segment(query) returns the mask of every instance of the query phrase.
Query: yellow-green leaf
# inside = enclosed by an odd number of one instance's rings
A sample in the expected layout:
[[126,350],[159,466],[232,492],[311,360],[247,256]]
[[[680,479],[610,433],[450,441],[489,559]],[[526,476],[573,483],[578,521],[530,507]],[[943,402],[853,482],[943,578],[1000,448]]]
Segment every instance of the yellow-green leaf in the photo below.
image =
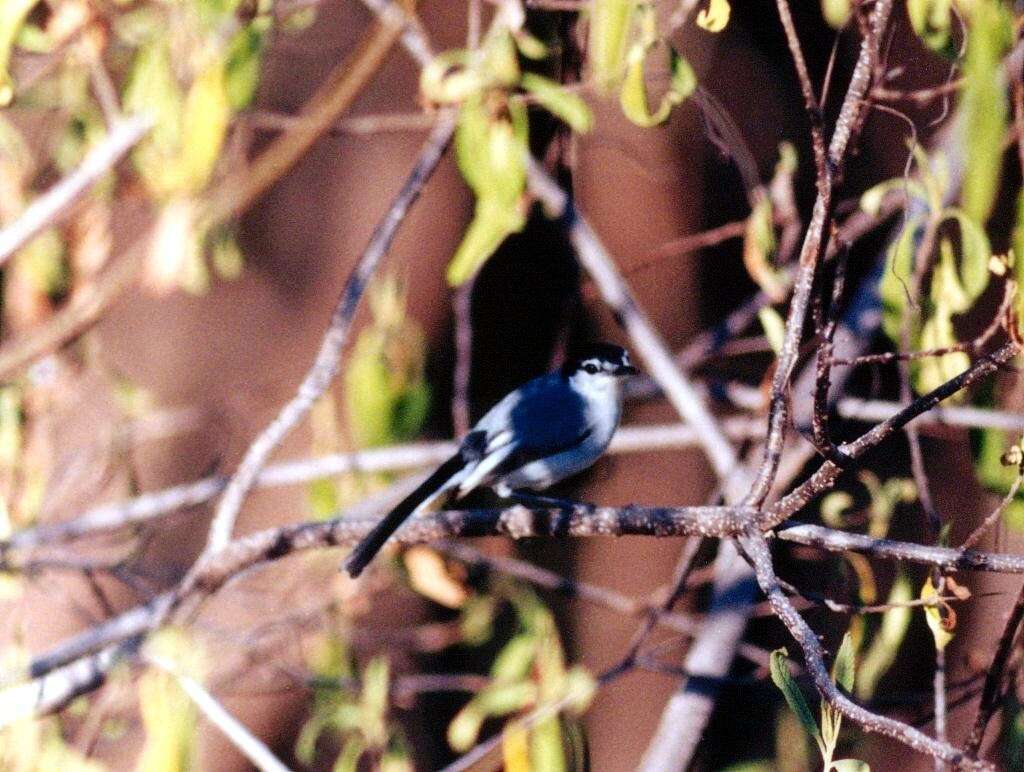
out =
[[961,267],[960,272],[962,285],[969,301],[972,302],[980,296],[987,286],[990,274],[989,264],[992,256],[991,246],[988,237],[978,221],[972,218],[964,209],[948,208],[943,219],[956,221],[960,227],[961,239]]
[[847,692],[852,692],[855,678],[855,652],[851,635],[847,632],[844,636],[833,665],[832,674],[833,681]]
[[964,65],[964,83],[960,103],[962,140],[967,153],[962,195],[963,207],[971,219],[979,223],[986,222],[998,192],[1003,153],[1003,144],[1008,118],[1006,86],[1002,60],[1013,40],[1013,19],[1005,5],[998,0],[977,0],[965,6],[968,10],[967,48]]
[[787,662],[788,652],[783,648],[772,651],[770,657],[770,671],[771,677],[776,686],[781,690],[786,701],[790,708],[796,715],[807,733],[820,745],[822,738],[816,721],[803,695],[789,671]]
[[587,58],[592,79],[600,92],[607,93],[614,89],[623,77],[627,44],[634,21],[634,15],[638,6],[636,0],[592,0],[590,14]]
[[521,80],[522,87],[533,96],[539,104],[567,124],[575,131],[582,133],[589,131],[593,124],[592,114],[584,99],[568,91],[563,84],[533,73],[525,73]]
[[728,0],[710,0],[708,7],[699,11],[696,18],[696,22],[698,26],[707,31],[715,33],[722,31],[727,25],[731,14],[731,7]]
[[938,594],[929,575],[926,579],[920,593],[920,599],[930,603],[923,607],[928,626],[932,633],[935,643],[936,649],[941,651],[947,646],[954,636],[946,621],[943,617],[940,609],[937,604]]
[[895,605],[883,614],[880,628],[875,635],[861,661],[856,687],[857,697],[862,700],[868,700],[873,697],[879,681],[894,662],[907,631],[911,618],[911,608],[905,604],[911,600],[912,594],[910,583],[901,573],[894,582],[886,603]]
[[847,23],[851,13],[851,0],[821,0],[822,14],[826,22],[834,29],[842,29]]
[[903,313],[909,292],[908,283],[912,278],[913,255],[915,244],[915,236],[921,225],[920,218],[911,218],[905,225],[899,236],[888,249],[886,262],[879,290],[883,306],[883,329],[890,339],[898,343],[901,341],[901,328],[903,321]]
[[952,0],[907,0],[907,12],[915,32],[931,50],[941,53],[948,53],[950,44],[951,8]]
[[781,350],[785,334],[785,323],[780,314],[772,306],[764,306],[758,310],[758,318],[761,324],[768,342],[773,351],[778,355]]
[[8,71],[9,62],[15,41],[28,15],[39,0],[4,0],[0,5],[0,107],[5,107],[12,101],[14,94],[14,83]]
[[653,113],[649,110],[644,73],[644,64],[650,46],[641,42],[632,47],[627,58],[627,68],[620,95],[620,104],[626,117],[636,125],[647,128],[663,123],[669,116],[672,107],[679,104],[692,94],[696,86],[696,77],[688,61],[669,48],[670,65],[672,74],[670,86],[662,97],[658,107]]
[[786,288],[785,283],[771,262],[776,246],[773,218],[773,209],[771,200],[766,194],[758,200],[746,222],[743,246],[743,261],[749,275],[774,303],[782,302],[786,296]]
[[208,182],[220,153],[224,141],[231,112],[226,87],[224,66],[219,60],[206,67],[193,82],[185,101],[182,119],[182,155],[181,160],[184,189],[193,193],[201,191]]
[[226,89],[229,103],[232,109],[239,110],[248,106],[255,95],[259,82],[261,59],[266,36],[269,26],[269,18],[259,17],[236,33],[228,47],[225,62]]

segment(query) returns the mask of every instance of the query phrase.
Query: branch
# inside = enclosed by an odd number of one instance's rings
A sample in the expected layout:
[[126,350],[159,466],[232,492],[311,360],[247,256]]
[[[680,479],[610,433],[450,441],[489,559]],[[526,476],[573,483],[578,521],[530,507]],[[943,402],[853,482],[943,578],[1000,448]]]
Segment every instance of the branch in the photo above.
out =
[[351,275],[336,305],[316,359],[300,385],[296,395],[282,407],[277,416],[250,445],[221,498],[211,524],[204,554],[208,556],[217,553],[230,540],[236,519],[246,496],[253,487],[267,459],[296,425],[304,418],[315,401],[324,394],[340,368],[343,351],[358,304],[367,285],[379,262],[387,252],[404,218],[439,162],[454,132],[456,115],[450,111],[441,114],[435,127],[428,138],[412,171],[384,217],[378,225]]
[[701,395],[679,368],[665,344],[635,300],[596,233],[568,196],[539,164],[531,159],[528,171],[528,184],[532,193],[544,206],[549,215],[563,218],[579,262],[595,282],[605,301],[627,333],[634,347],[645,363],[649,372],[682,418],[697,431],[700,442],[718,478],[723,482],[729,480],[737,468],[737,458],[734,449],[705,405]]
[[824,234],[831,215],[833,181],[840,173],[854,125],[865,106],[864,97],[871,79],[871,73],[893,4],[892,0],[877,0],[870,16],[870,34],[862,40],[860,52],[831,139],[825,165],[826,177],[822,178],[822,168],[818,168],[818,192],[799,258],[799,263],[783,341],[772,382],[767,437],[762,464],[746,502],[761,506],[770,491],[779,466],[788,416],[787,387],[799,353],[799,345],[808,309],[813,280],[824,243]]
[[145,657],[146,661],[164,671],[175,679],[182,690],[190,698],[209,721],[216,726],[235,747],[261,772],[290,772],[288,768],[274,755],[270,749],[234,716],[198,681],[178,671],[172,663],[151,654]]
[[823,651],[816,635],[799,614],[781,588],[773,568],[770,550],[762,534],[753,532],[740,539],[753,564],[759,585],[767,597],[776,615],[786,626],[803,651],[806,669],[810,674],[821,697],[835,709],[868,731],[893,737],[913,749],[964,769],[995,770],[992,765],[969,757],[948,743],[939,741],[904,723],[875,714],[856,704],[837,689],[824,663]]
[[148,132],[154,124],[152,116],[133,116],[116,123],[102,141],[89,151],[78,167],[64,177],[43,194],[34,199],[16,220],[0,230],[0,266],[4,265],[14,254],[45,228],[55,225],[79,197],[106,175]]

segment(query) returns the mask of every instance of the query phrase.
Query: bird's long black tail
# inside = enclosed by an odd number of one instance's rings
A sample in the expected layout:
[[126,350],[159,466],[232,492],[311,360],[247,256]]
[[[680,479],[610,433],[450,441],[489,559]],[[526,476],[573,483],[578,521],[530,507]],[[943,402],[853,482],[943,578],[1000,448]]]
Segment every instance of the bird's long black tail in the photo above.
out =
[[351,552],[344,563],[344,568],[353,579],[362,572],[384,545],[388,539],[419,506],[438,491],[449,479],[463,468],[466,462],[461,450],[443,464],[377,524],[374,528]]

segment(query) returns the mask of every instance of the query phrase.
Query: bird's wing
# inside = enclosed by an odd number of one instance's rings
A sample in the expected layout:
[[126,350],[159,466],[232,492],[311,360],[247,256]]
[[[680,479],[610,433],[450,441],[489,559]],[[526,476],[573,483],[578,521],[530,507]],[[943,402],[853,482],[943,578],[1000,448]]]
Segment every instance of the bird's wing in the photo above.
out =
[[461,496],[489,477],[493,478],[525,464],[572,448],[584,441],[591,432],[588,406],[560,375],[552,374],[535,379],[509,395],[483,417],[463,443],[464,448],[475,449],[480,458],[477,467],[459,486]]

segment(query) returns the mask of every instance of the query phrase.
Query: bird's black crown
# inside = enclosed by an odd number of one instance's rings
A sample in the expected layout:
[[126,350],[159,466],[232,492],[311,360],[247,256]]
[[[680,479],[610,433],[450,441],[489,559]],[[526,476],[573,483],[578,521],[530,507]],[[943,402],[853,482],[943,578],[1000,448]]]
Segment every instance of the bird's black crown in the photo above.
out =
[[595,372],[602,371],[616,375],[623,376],[636,374],[637,370],[632,365],[627,351],[622,346],[606,343],[592,343],[582,348],[576,356],[568,360],[562,368],[562,373],[566,378],[580,371]]

